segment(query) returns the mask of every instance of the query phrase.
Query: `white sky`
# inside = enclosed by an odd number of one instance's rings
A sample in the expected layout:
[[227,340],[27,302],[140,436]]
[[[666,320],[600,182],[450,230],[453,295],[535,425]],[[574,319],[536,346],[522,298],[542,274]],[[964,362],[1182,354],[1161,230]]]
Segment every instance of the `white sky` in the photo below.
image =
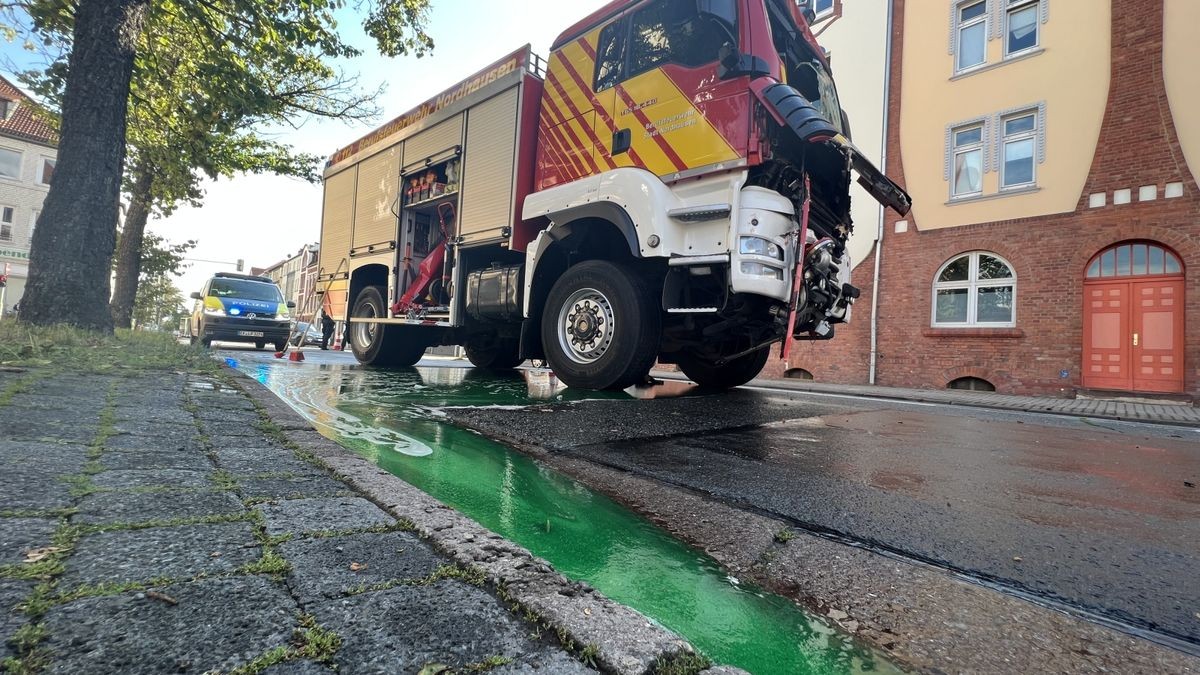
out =
[[[377,105],[383,111],[381,118],[368,125],[310,120],[298,129],[272,130],[272,138],[294,145],[298,150],[326,156],[366,133],[371,128],[405,112],[490,63],[525,44],[532,44],[535,52],[545,57],[554,38],[564,29],[604,4],[607,0],[507,0],[498,3],[479,0],[433,0],[428,29],[436,44],[431,57],[390,59],[380,56],[361,30],[361,17],[347,9],[339,23],[347,39],[364,50],[363,56],[345,64],[347,74],[357,74],[364,89],[372,90],[382,82],[387,88]],[[194,238],[199,243],[189,257],[225,261],[246,260],[246,267],[267,267],[295,253],[302,245],[319,240],[322,188],[294,178],[250,175],[208,183],[203,207],[180,209],[167,219],[151,221],[148,229],[175,243]],[[186,296],[217,271],[234,271],[234,266],[195,262],[176,283]],[[1,43],[0,53],[19,63],[28,63],[28,57],[17,44]]]

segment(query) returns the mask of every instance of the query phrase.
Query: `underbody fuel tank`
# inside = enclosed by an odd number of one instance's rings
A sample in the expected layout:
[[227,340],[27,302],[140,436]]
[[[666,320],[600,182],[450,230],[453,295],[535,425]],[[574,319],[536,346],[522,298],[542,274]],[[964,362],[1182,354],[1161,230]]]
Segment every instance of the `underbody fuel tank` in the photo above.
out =
[[779,125],[792,131],[803,142],[829,144],[847,156],[851,167],[858,175],[857,182],[881,204],[894,210],[901,215],[905,215],[911,210],[911,198],[907,192],[881,172],[858,148],[824,117],[818,109],[793,87],[779,83],[770,78],[759,78],[750,85],[758,99]]

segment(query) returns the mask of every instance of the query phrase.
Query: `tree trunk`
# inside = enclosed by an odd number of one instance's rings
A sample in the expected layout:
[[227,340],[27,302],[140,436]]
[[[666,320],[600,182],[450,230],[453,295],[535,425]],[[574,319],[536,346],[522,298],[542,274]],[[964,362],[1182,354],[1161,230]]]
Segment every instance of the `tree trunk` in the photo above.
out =
[[126,118],[131,78],[138,39],[150,0],[80,0],[76,6],[72,49],[63,101],[61,133],[57,169],[32,240],[29,279],[22,303],[22,320],[41,325],[62,323],[110,333],[113,323],[108,309],[111,262],[115,241],[125,149]]
[[126,213],[125,224],[119,239],[116,259],[115,282],[110,309],[115,328],[130,328],[141,269],[142,245],[152,199],[153,176],[151,172],[139,167],[135,172],[134,184],[131,189],[129,208]]

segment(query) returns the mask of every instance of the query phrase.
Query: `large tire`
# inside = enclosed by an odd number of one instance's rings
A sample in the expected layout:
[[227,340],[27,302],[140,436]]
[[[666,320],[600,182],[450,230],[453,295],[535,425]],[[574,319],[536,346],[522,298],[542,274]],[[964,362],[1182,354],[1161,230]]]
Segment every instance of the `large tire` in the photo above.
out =
[[685,375],[703,388],[712,389],[728,389],[745,384],[753,379],[761,372],[769,357],[771,350],[770,346],[764,346],[755,351],[732,360],[720,366],[716,366],[711,360],[688,353],[681,353],[678,358],[678,366]]
[[[407,367],[416,364],[422,357],[428,345],[417,327],[381,324],[350,323],[350,330],[352,350],[357,360],[366,365],[385,367]],[[358,293],[350,316],[357,318],[375,318],[388,316],[381,286],[368,286]]]
[[661,311],[658,292],[632,266],[603,261],[586,261],[570,268],[557,280],[550,292],[542,315],[541,334],[547,360],[560,381],[571,387],[591,389],[621,389],[643,382],[655,360],[660,345],[661,331]]
[[467,358],[475,367],[492,370],[510,370],[524,362],[519,353],[519,341],[511,338],[498,338],[500,339],[470,341],[464,347]]

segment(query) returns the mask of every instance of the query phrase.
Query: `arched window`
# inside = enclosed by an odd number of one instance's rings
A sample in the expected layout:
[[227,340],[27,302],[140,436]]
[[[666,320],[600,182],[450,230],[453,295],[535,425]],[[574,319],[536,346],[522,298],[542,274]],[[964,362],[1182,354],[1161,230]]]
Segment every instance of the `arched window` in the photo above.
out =
[[1094,257],[1087,267],[1086,278],[1093,279],[1116,277],[1150,275],[1182,275],[1182,265],[1174,253],[1160,246],[1150,243],[1134,242],[1113,246]]
[[971,326],[994,327],[1011,327],[1015,325],[1015,304],[1016,278],[1011,265],[995,254],[977,251],[961,255],[950,260],[939,269],[934,284],[932,325],[940,327],[962,327]]

